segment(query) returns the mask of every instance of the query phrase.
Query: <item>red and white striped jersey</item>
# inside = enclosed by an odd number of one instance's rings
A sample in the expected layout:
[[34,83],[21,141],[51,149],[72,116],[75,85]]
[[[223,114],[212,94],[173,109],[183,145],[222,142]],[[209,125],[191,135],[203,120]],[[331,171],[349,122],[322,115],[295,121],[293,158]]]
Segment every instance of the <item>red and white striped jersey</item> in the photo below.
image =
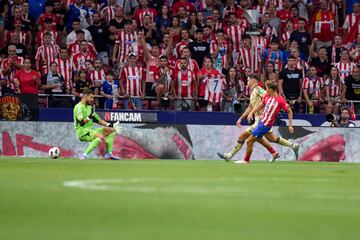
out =
[[151,16],[151,22],[154,22],[156,15],[157,17],[157,12],[156,10],[152,8],[149,8],[145,10],[143,9],[139,9],[135,11],[134,15],[134,19],[138,22],[139,26],[143,27],[144,25],[144,16],[148,14],[149,15]]
[[[68,47],[68,52],[70,56],[71,56],[77,52],[80,52],[80,42],[76,41],[75,41],[71,43],[70,43]],[[94,55],[98,54],[97,53],[95,48],[93,44],[89,42],[88,43],[88,51],[92,53]]]
[[25,46],[29,46],[30,42],[30,37],[27,32],[22,31],[20,32],[11,31],[7,31],[6,36],[6,42],[9,44],[11,41],[11,39],[14,34],[18,34],[19,35],[20,43],[24,45]]
[[340,77],[343,80],[352,73],[353,68],[357,66],[352,62],[344,63],[340,60],[340,62],[336,63],[335,66],[339,71]]
[[268,41],[265,37],[259,36],[255,36],[254,39],[254,53],[255,61],[254,70],[253,68],[254,73],[260,73],[261,71],[261,67],[262,57],[265,50],[269,42]]
[[214,30],[216,31],[221,29],[225,29],[225,23],[223,21],[219,21],[215,23],[214,26]]
[[[189,44],[186,41],[182,40],[180,42],[176,44],[174,49],[174,53],[173,53],[175,57],[179,58],[181,55],[181,51],[184,47],[188,47]],[[191,40],[189,40],[189,43],[193,41]]]
[[[55,30],[50,30],[52,31],[48,31],[51,35],[51,44],[58,45],[60,45],[60,37],[57,31]],[[46,30],[42,30],[44,31],[39,31],[36,36],[36,43],[39,47],[40,46],[44,44],[44,34]]]
[[233,50],[233,51],[238,52],[240,51],[242,40],[242,34],[244,33],[244,29],[239,26],[241,25],[234,25],[236,26],[231,25],[233,26],[228,26],[225,31],[229,38],[230,45]]
[[292,32],[287,31],[285,32],[281,35],[281,39],[280,39],[282,44],[288,41],[289,41],[290,37]]
[[[188,69],[190,71],[194,72],[194,74],[198,74],[200,70],[198,65],[196,61],[195,60],[190,58],[189,60]],[[180,60],[177,60],[175,64],[175,70],[178,69],[176,70],[181,70],[181,64]]]
[[240,50],[240,54],[238,56],[237,63],[240,67],[241,71],[242,71],[247,67],[251,67],[251,65],[252,57],[254,61],[254,56],[251,56],[251,48],[247,48],[243,47]]
[[[354,57],[355,57],[354,62],[356,64],[360,64],[360,51],[356,51],[358,52],[355,52]],[[350,51],[350,52],[354,51],[357,47],[358,46],[355,46],[351,48]],[[360,47],[360,44],[358,44],[359,45]]]
[[350,13],[352,14],[347,15],[344,22],[343,27],[347,32],[348,33],[350,33],[351,30],[357,28],[355,27],[354,27],[357,23],[359,31],[358,29],[359,34],[360,32],[360,14],[356,15],[355,13]]
[[[12,81],[13,77],[14,79],[15,71],[16,73],[17,69],[13,68],[11,72],[6,75],[2,74],[5,79],[7,79],[7,87],[13,90],[15,89],[15,87]],[[9,68],[10,66],[10,58],[5,58],[1,63],[1,69],[2,71]],[[17,56],[13,58],[12,58],[15,63],[21,65],[23,65],[24,61],[24,58],[22,57]]]
[[283,9],[283,0],[267,0],[266,3],[267,6],[270,2],[275,4],[277,12],[278,11]]
[[288,106],[285,99],[281,96],[273,97],[268,94],[265,94],[262,101],[265,106],[263,112],[261,116],[261,120],[264,125],[268,127],[272,127],[278,114],[282,109],[286,111],[288,111]]
[[107,79],[105,77],[105,73],[104,69],[100,69],[102,70],[95,70],[91,71],[89,76],[90,80],[93,83],[90,85],[95,85],[95,83],[100,82],[102,83],[103,82]]
[[261,5],[257,5],[255,9],[259,11],[259,16],[258,23],[259,25],[262,21],[262,15],[267,12],[267,8],[266,5],[262,6]]
[[51,44],[47,46],[43,45],[39,47],[35,56],[35,58],[39,63],[41,74],[43,75],[47,73],[49,71],[51,63],[55,61],[55,59],[59,56],[60,52],[60,48],[56,45]]
[[107,6],[102,9],[101,11],[101,15],[102,19],[104,19],[108,26],[110,22],[110,21],[115,18],[115,9],[116,5],[110,5],[112,6]]
[[225,83],[226,84],[225,80],[222,76],[222,75],[218,70],[214,69],[212,69],[205,77],[206,86],[205,97],[204,99],[212,103],[220,103],[222,100],[222,94]]
[[173,79],[176,93],[178,98],[180,97],[187,98],[191,98],[194,96],[195,90],[195,84],[196,78],[195,73],[189,70],[183,71],[175,69]]
[[145,73],[143,67],[137,67],[139,66],[133,67],[128,66],[123,68],[121,73],[120,74],[120,80],[125,81],[125,85],[126,93],[127,94],[132,97],[141,97],[144,90],[145,89],[142,89],[143,82],[145,81]]
[[330,11],[334,13],[334,15],[337,15],[338,11],[339,3],[340,5],[342,0],[338,0],[336,3],[335,0],[330,0],[328,1],[329,3],[328,8]]
[[321,98],[321,94],[322,90],[324,87],[324,83],[322,78],[320,77],[308,77],[304,79],[302,87],[304,91],[305,89],[310,99],[317,100],[318,100]]
[[73,59],[69,58],[65,60],[58,58],[54,61],[58,64],[58,72],[63,76],[65,83],[67,89],[71,89],[72,85],[73,73],[74,69],[72,60]]
[[128,50],[133,46],[131,45],[137,44],[137,37],[136,33],[132,32],[131,33],[127,33],[123,30],[119,32],[118,33],[117,39],[115,43],[118,44],[118,61],[121,62],[126,62],[126,58],[127,54],[131,51]]
[[341,96],[342,86],[345,84],[344,79],[343,81],[340,77],[340,81],[337,83],[333,80],[329,78],[327,78],[326,82],[325,80],[325,85],[328,89],[329,87],[329,97],[335,99],[333,98],[338,98]]
[[213,40],[210,45],[210,53],[213,54],[218,46],[220,50],[218,54],[214,59],[213,64],[214,67],[220,71],[222,71],[223,68],[226,68],[229,61],[228,57],[228,53],[230,53],[230,48],[228,43],[227,42],[223,42],[220,46],[217,42],[218,41]]
[[94,61],[96,57],[96,56],[89,52],[85,55],[81,52],[78,52],[73,55],[73,65],[75,70],[77,71],[81,69],[85,69],[85,64],[86,60]]

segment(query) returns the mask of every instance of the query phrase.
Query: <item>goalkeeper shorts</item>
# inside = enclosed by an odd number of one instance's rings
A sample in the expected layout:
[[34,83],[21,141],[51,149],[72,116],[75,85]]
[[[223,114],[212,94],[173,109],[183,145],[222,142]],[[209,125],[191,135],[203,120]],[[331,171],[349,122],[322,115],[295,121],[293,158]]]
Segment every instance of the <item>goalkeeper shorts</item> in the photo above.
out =
[[80,141],[90,142],[94,140],[97,133],[103,134],[103,127],[95,129],[93,129],[81,128],[77,130],[77,134]]

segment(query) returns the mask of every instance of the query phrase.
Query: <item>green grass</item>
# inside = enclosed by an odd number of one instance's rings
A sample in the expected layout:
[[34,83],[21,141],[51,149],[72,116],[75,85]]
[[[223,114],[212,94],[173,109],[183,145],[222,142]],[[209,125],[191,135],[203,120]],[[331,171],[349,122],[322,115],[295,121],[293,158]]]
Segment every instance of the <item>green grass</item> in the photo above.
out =
[[[254,162],[250,165],[240,166],[219,161],[115,161],[64,159],[55,160],[34,158],[24,159],[2,157],[0,161],[0,239],[13,240],[22,239],[47,240],[74,239],[78,240],[109,239],[169,240],[200,239],[256,239],[297,240],[314,239],[339,240],[360,239],[360,165],[355,164],[286,162],[278,162],[271,164],[264,162]],[[112,182],[96,186],[110,188],[107,190],[93,190],[63,186],[65,180],[116,179]]]

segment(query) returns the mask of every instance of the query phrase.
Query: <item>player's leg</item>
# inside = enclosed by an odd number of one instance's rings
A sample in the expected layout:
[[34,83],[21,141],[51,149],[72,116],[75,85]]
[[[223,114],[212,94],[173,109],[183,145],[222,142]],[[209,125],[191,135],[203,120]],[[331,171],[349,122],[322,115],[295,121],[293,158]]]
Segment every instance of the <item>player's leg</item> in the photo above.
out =
[[251,134],[252,131],[257,127],[259,120],[260,119],[257,119],[254,124],[249,127],[243,132],[240,135],[238,139],[237,144],[233,147],[229,153],[222,153],[218,152],[217,155],[221,158],[229,162],[233,156],[239,152],[244,144],[246,140]]
[[244,159],[242,160],[235,161],[235,163],[240,164],[246,164],[250,162],[250,158],[253,150],[253,146],[254,142],[258,139],[254,136],[252,135],[247,138],[247,142],[246,153]]
[[263,137],[259,139],[256,140],[260,143],[260,144],[264,146],[271,154],[272,156],[272,160],[271,158],[270,162],[274,162],[276,159],[280,157],[280,154],[275,151],[271,145],[269,141],[265,140],[267,139]]
[[97,132],[102,133],[105,139],[106,153],[104,157],[105,159],[118,160],[119,160],[119,157],[114,156],[112,153],[113,145],[115,138],[115,134],[116,134],[114,129],[109,127],[104,127],[96,129]]
[[279,136],[278,136],[271,131],[265,135],[266,139],[271,142],[276,143],[278,144],[292,149],[294,152],[297,161],[298,158],[299,144],[293,143]]
[[88,158],[89,154],[103,141],[105,140],[103,134],[100,133],[93,130],[88,130],[88,133],[80,138],[81,141],[85,141],[90,142],[88,146],[85,150],[80,159],[84,160],[82,159]]

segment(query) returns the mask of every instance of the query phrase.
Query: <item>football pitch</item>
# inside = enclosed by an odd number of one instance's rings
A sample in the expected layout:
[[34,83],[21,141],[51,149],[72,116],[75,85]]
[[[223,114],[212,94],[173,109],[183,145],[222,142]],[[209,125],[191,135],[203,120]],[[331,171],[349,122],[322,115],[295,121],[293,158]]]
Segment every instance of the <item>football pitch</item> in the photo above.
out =
[[360,239],[360,164],[340,163],[277,162],[273,164],[262,161],[256,161],[248,165],[235,165],[223,161],[137,160],[107,161],[93,159],[82,161],[75,159],[6,158],[0,157],[0,239],[15,240],[21,239],[48,240],[69,239],[84,240],[107,239],[141,240],[228,239],[254,239],[295,240],[314,239],[319,240]]

